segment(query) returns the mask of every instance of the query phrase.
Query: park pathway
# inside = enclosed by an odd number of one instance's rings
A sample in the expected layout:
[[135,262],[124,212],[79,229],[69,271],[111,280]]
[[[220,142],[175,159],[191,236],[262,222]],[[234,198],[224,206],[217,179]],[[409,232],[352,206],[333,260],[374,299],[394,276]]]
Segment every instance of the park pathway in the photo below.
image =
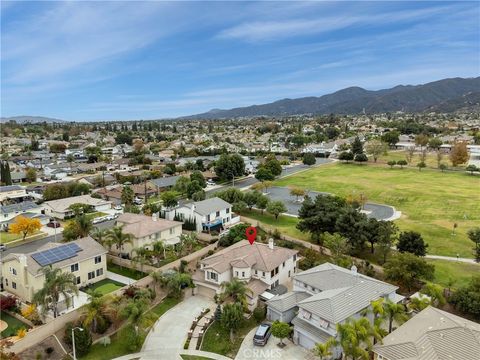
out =
[[431,255],[426,255],[425,257],[429,259],[446,260],[446,261],[459,262],[474,264],[480,265],[473,259],[469,258],[451,257],[447,256]]

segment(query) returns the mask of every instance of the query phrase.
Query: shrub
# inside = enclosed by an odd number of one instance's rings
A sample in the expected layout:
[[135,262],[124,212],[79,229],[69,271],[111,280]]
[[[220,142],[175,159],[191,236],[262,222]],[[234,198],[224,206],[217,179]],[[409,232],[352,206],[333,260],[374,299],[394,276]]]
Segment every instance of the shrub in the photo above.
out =
[[[83,331],[75,331],[75,347],[77,356],[82,356],[88,353],[92,344],[92,339],[90,331],[86,328],[83,328]],[[76,324],[70,322],[66,324],[65,331],[64,340],[68,345],[72,346],[72,328],[76,327]]]
[[190,339],[187,339],[185,342],[184,347],[183,347],[186,351],[189,347],[190,341]]
[[20,338],[20,339],[24,337],[25,337],[25,336],[27,332],[27,330],[23,327],[21,328],[19,328],[16,333],[16,336]]
[[262,322],[265,319],[266,315],[266,308],[263,306],[259,306],[254,309],[253,314],[254,317],[257,322],[258,323]]
[[9,296],[1,296],[0,299],[0,308],[2,311],[5,310],[15,310],[13,309],[17,307],[17,299],[16,297],[12,295],[7,295]]
[[207,254],[207,256],[210,256],[214,254],[214,250],[209,250]]
[[48,355],[50,355],[54,352],[54,348],[52,347],[48,347],[45,349],[45,353]]

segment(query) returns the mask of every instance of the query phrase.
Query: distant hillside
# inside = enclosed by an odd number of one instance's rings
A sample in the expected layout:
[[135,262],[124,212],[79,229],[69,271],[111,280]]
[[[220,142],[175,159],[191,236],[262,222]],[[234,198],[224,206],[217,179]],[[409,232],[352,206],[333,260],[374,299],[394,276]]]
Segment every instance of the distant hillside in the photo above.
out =
[[52,123],[63,123],[68,121],[53,118],[37,116],[15,116],[13,117],[1,117],[0,120],[1,123],[5,123],[11,121],[15,121],[15,122],[20,124],[29,123],[45,123],[43,122]]
[[331,113],[344,114],[356,114],[365,111],[369,113],[376,113],[400,111],[410,112],[435,111],[453,112],[465,108],[471,100],[474,104],[479,95],[472,95],[480,92],[480,77],[475,78],[457,78],[445,79],[421,85],[400,85],[387,90],[371,91],[358,87],[351,87],[320,97],[307,97],[295,99],[282,99],[272,103],[242,107],[226,110],[215,109],[205,113],[189,116],[185,118],[224,118],[262,116],[276,116],[302,114],[327,114]]

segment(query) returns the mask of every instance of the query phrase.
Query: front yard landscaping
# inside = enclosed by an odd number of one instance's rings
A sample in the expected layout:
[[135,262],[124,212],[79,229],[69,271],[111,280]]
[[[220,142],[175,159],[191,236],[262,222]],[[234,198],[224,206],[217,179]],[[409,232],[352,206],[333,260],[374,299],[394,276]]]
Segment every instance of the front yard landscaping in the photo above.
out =
[[111,279],[105,279],[98,282],[97,282],[86,288],[82,289],[82,291],[92,290],[93,291],[97,290],[98,291],[103,295],[113,292],[125,286],[126,285]]
[[0,334],[2,338],[10,337],[11,336],[15,336],[18,330],[22,328],[23,328],[27,330],[31,327],[30,326],[17,319],[2,311],[0,314],[0,319],[5,322],[7,323],[8,327],[1,332]]
[[229,331],[223,327],[219,321],[215,321],[208,329],[204,335],[201,350],[215,353],[234,358],[248,332],[258,325],[258,324],[253,315],[250,319],[246,320],[235,329],[235,334],[233,343],[230,340],[230,335]]
[[[13,241],[20,240],[23,238],[23,234],[16,234],[2,231],[1,233],[0,231],[0,242],[1,244],[5,244]],[[38,231],[33,234],[27,236],[26,240],[31,240],[39,238],[45,235],[42,231]]]
[[111,262],[107,262],[107,270],[117,274],[125,276],[132,279],[137,280],[141,279],[147,275],[146,273],[133,269],[128,268],[120,266]]

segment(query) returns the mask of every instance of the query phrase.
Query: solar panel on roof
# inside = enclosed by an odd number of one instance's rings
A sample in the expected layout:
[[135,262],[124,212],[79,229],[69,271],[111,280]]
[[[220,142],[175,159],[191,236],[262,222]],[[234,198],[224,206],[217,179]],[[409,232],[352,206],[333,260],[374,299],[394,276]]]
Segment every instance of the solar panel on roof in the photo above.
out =
[[76,256],[76,253],[82,250],[76,243],[70,243],[36,253],[31,255],[34,260],[41,266],[45,266],[59,262]]

